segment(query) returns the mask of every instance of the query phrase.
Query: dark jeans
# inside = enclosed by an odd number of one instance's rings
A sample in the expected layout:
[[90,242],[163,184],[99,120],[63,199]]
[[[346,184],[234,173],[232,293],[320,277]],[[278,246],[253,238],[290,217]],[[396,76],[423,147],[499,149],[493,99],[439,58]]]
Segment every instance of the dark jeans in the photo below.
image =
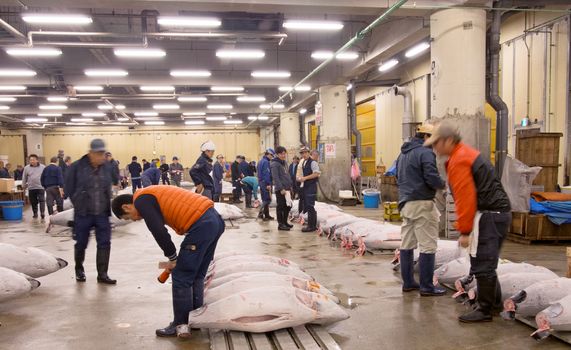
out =
[[252,200],[253,188],[248,184],[245,183],[241,185],[245,194],[246,204],[247,207],[251,207],[252,205]]
[[212,200],[213,198],[213,191],[211,189],[205,188],[204,188],[203,192],[200,194]]
[[304,210],[308,215],[308,227],[312,228],[316,228],[317,224],[317,214],[315,208],[315,204],[317,193],[311,189],[304,189],[304,195],[303,204]]
[[203,306],[204,282],[208,269],[210,263],[214,256],[218,240],[224,231],[225,225],[223,220],[214,208],[210,208],[192,225],[181,244],[177,260],[176,266],[172,271],[172,285],[173,291],[176,289],[192,289],[192,303],[189,305],[183,301],[180,304],[173,300],[174,315],[181,314],[180,307],[190,307],[190,310],[183,310],[182,314],[186,315],[186,320],[174,320],[178,322],[188,323],[188,312]]
[[95,235],[98,249],[105,248],[110,248],[111,242],[111,226],[109,221],[109,217],[106,213],[101,215],[84,215],[86,216],[76,215],[74,219],[73,237],[76,242],[74,247],[79,250],[85,250],[87,247],[91,229],[95,227]]
[[278,190],[276,193],[277,208],[276,206],[276,214],[278,222],[278,224],[282,225],[286,225],[287,223],[288,216],[290,211],[290,207],[287,206],[285,195],[282,195]]
[[46,200],[47,204],[48,214],[51,215],[53,214],[53,207],[54,201],[55,201],[58,213],[63,211],[63,199],[60,193],[59,187],[57,186],[53,186],[46,189]]
[[45,193],[44,189],[32,189],[28,191],[29,193],[29,198],[33,213],[34,216],[37,216],[38,212],[38,205],[39,203],[40,213],[42,219],[45,215]]
[[510,227],[512,217],[510,212],[502,213],[484,212],[480,220],[478,244],[476,258],[471,257],[471,267],[470,274],[474,274],[476,278],[494,278],[497,276],[496,271],[498,263],[500,252],[509,227]]
[[180,176],[172,176],[171,181],[172,179],[172,181],[176,187],[181,187],[181,180]]
[[142,182],[140,178],[138,179],[132,179],[132,189],[134,195],[135,191],[139,188],[142,188]]
[[236,201],[240,199],[241,191],[241,183],[239,179],[237,180],[232,180],[234,189],[233,192],[233,199]]
[[298,205],[298,209],[299,215],[303,214],[305,212],[304,203],[305,197],[304,199],[305,194],[304,193],[304,189],[300,187],[299,189],[298,187],[298,194],[299,198]]
[[168,173],[163,173],[161,174],[162,184],[165,185],[170,185],[169,176],[168,178]]

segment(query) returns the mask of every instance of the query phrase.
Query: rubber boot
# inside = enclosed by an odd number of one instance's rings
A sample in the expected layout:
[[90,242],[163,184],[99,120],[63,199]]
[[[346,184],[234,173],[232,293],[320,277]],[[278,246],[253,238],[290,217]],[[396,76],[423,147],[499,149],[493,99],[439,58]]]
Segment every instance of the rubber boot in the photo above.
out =
[[82,249],[75,248],[74,253],[75,267],[75,271],[76,281],[79,282],[86,282],[86,277],[83,265],[83,263],[85,259],[85,251],[86,250]]
[[266,204],[264,208],[264,213],[266,221],[267,220],[275,220],[273,216],[272,218],[270,215],[269,208],[269,204]]
[[446,294],[446,290],[442,288],[438,287],[434,285],[433,280],[435,261],[435,254],[420,253],[419,259],[420,285],[420,292],[421,296],[442,296]]
[[107,273],[109,264],[110,254],[110,248],[97,248],[96,259],[96,265],[98,273],[97,282],[105,284],[115,284],[118,282],[115,280],[110,278]]
[[498,314],[502,312],[503,311],[503,307],[502,292],[501,285],[499,281],[496,282],[495,298],[494,303],[492,309],[492,313],[494,314]]
[[291,228],[295,227],[294,226],[288,223],[289,214],[291,209],[291,207],[286,207],[286,209],[284,215],[284,225],[291,229]]
[[172,293],[174,320],[165,328],[156,330],[156,335],[160,337],[173,337],[179,335],[179,337],[186,337],[190,336],[190,332],[188,325],[189,312],[193,310],[193,288],[178,288],[172,287]]
[[402,292],[409,292],[420,289],[419,284],[415,281],[414,276],[414,250],[410,249],[399,250],[400,257],[399,261],[400,261],[401,276],[403,281]]
[[477,278],[478,295],[477,299],[478,303],[475,309],[459,317],[459,321],[466,323],[491,322],[493,318],[491,312],[496,300],[496,294],[498,281],[496,276],[489,278],[485,278],[483,277]]

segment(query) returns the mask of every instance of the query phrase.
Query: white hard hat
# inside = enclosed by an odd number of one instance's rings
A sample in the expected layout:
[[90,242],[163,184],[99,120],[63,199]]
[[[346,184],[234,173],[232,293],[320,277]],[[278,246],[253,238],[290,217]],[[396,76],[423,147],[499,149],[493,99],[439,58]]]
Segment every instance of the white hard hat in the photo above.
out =
[[211,141],[205,141],[201,146],[201,150],[202,152],[207,151],[215,151],[216,148],[214,143]]

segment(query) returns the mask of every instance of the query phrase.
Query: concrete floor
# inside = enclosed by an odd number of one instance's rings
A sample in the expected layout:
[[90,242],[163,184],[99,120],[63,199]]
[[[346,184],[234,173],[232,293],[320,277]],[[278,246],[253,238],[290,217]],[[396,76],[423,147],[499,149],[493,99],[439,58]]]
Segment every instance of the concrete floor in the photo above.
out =
[[[518,322],[508,322],[498,319],[492,323],[477,325],[465,325],[457,322],[456,316],[464,311],[464,307],[455,303],[450,297],[422,298],[414,293],[403,295],[400,289],[400,279],[392,272],[390,262],[393,256],[386,254],[357,257],[343,252],[337,245],[313,234],[302,234],[298,227],[289,233],[277,232],[276,224],[247,220],[239,223],[240,229],[228,229],[220,241],[218,251],[238,250],[282,256],[298,262],[321,283],[337,292],[352,317],[328,328],[343,349],[535,349],[561,349],[569,346],[553,338],[539,344],[528,337],[533,329]],[[168,324],[172,318],[170,284],[161,285],[156,280],[158,273],[157,262],[163,260],[161,252],[143,223],[136,223],[114,230],[110,276],[119,280],[117,286],[98,285],[95,280],[95,241],[91,240],[86,262],[87,284],[75,284],[72,266],[39,279],[43,285],[29,296],[0,304],[0,349],[206,349],[210,348],[206,332],[195,333],[191,340],[184,342],[173,339],[155,338],[154,330]],[[42,248],[73,263],[73,242],[70,237],[55,235],[61,229],[55,228],[51,234],[44,233],[44,226],[38,222],[31,222],[30,213],[25,212],[25,222],[15,223],[0,221],[0,242]],[[507,242],[502,257],[517,261],[525,261],[545,266],[564,276],[566,267],[564,246],[528,246]],[[380,217],[380,211],[351,208],[349,212],[362,217]]]

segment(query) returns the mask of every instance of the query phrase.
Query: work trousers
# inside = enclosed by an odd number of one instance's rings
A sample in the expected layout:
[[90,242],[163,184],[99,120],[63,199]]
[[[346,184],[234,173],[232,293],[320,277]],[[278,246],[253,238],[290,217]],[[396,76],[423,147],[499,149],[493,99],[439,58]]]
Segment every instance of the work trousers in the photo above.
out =
[[401,249],[406,250],[420,248],[420,253],[429,254],[435,254],[437,247],[439,216],[438,210],[433,200],[417,200],[406,202],[400,213],[403,221],[401,227]]
[[165,185],[170,185],[169,176],[168,178],[168,173],[163,173],[161,174],[162,184]]
[[179,176],[173,176],[171,179],[175,186],[177,187],[181,187],[181,177]]
[[98,249],[109,249],[111,245],[111,227],[108,214],[102,214],[100,215],[75,215],[74,219],[73,238],[76,242],[74,247],[79,250],[85,250],[87,247],[91,229],[95,228],[95,235]]
[[137,178],[139,179],[133,179],[131,180],[132,184],[132,190],[133,194],[135,193],[138,188],[142,188],[142,182],[141,178]]
[[303,192],[304,199],[303,202],[303,210],[307,213],[308,219],[308,228],[317,228],[317,214],[315,209],[315,205],[317,194],[317,188],[313,186],[306,188]]
[[30,189],[28,192],[29,198],[33,213],[34,216],[37,216],[38,212],[38,205],[39,203],[40,214],[42,218],[45,216],[45,193],[44,189]]
[[477,250],[476,257],[471,257],[471,265],[470,274],[475,275],[476,278],[494,278],[497,276],[496,271],[498,263],[500,252],[509,227],[510,227],[512,217],[510,212],[499,213],[497,212],[484,212],[480,218],[479,227],[478,245]]
[[52,215],[54,211],[53,208],[54,202],[55,202],[58,213],[63,211],[63,199],[60,193],[59,186],[51,186],[53,187],[48,187],[46,190],[46,201],[48,213],[50,215]]
[[277,201],[276,213],[278,224],[282,225],[286,225],[287,223],[288,216],[291,208],[287,206],[287,202],[285,196],[280,191],[276,191],[276,203]]
[[305,198],[304,197],[304,189],[303,187],[299,187],[298,190],[298,194],[299,198],[298,203],[298,209],[299,215],[302,215],[304,212],[305,214],[304,202]]
[[237,201],[240,199],[241,191],[241,183],[239,179],[235,180],[233,179],[232,181],[234,189],[233,190],[233,198],[236,202]]

